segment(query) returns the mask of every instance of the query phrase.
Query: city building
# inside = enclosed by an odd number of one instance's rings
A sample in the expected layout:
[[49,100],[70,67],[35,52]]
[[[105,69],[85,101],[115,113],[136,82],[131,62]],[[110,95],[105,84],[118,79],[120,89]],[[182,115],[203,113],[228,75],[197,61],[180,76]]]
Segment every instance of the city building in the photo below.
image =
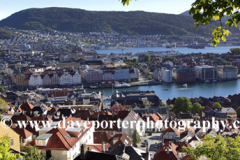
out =
[[218,79],[223,80],[234,80],[238,78],[238,68],[235,66],[229,65],[225,65],[223,66],[217,66]]
[[85,81],[89,83],[102,81],[103,79],[103,72],[102,70],[94,69],[87,69],[83,71],[83,78]]
[[178,83],[188,83],[195,82],[196,80],[195,74],[195,70],[193,69],[187,68],[184,68],[180,69],[174,69],[172,72],[173,79]]
[[197,79],[201,81],[208,81],[217,80],[218,76],[217,75],[217,67],[210,66],[206,65],[201,65],[203,66],[195,66],[194,68],[196,76]]
[[170,70],[166,68],[162,68],[161,71],[161,77],[163,82],[172,82],[172,70]]

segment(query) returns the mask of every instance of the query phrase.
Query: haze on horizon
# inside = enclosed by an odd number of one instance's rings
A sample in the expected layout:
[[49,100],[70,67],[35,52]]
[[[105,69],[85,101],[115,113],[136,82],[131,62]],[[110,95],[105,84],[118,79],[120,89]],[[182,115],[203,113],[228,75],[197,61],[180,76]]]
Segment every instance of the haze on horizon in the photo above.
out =
[[120,0],[68,0],[70,1],[62,0],[27,0],[8,0],[3,2],[0,6],[0,20],[6,18],[12,14],[19,11],[31,8],[36,8],[57,7],[61,7],[72,8],[83,9],[93,11],[134,11],[138,10],[150,12],[166,13],[171,14],[179,14],[185,11],[190,9],[191,5],[194,1],[195,0],[186,0],[182,1],[176,0],[169,1],[161,0],[132,0],[129,6],[124,6],[122,5]]

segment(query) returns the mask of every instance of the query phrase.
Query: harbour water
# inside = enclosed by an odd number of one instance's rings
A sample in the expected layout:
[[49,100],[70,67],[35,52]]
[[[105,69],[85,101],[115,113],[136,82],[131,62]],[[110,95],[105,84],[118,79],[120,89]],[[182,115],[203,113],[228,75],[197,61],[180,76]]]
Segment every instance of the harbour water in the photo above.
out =
[[[182,85],[173,83],[159,85],[147,86],[140,86],[136,87],[124,88],[117,89],[119,92],[128,90],[131,91],[139,91],[137,90],[146,91],[155,91],[156,95],[162,100],[166,101],[168,99],[176,98],[182,96],[189,97],[187,98],[192,98],[201,96],[207,98],[215,96],[220,96],[225,97],[229,95],[238,94],[240,90],[240,79],[237,80],[231,81],[214,82],[216,83],[211,82],[209,83],[199,83],[189,84],[188,84],[187,88]],[[110,96],[116,89],[107,88],[105,89],[90,89],[87,91],[96,91],[94,92],[100,91],[102,92],[104,96]],[[164,89],[168,89],[169,90],[164,90]]]
[[[222,46],[218,47],[205,47],[205,49],[196,49],[184,47],[178,47],[174,50],[180,51],[179,52],[184,54],[193,53],[200,53],[198,52],[205,53],[213,53],[220,54],[229,52],[231,48],[240,48],[240,46]],[[146,47],[142,48],[137,48],[121,49],[113,49],[99,50],[95,50],[96,52],[101,53],[108,53],[106,54],[115,53],[122,53],[124,50],[124,53],[130,52],[131,53],[143,52],[154,51],[169,51],[173,50],[171,48],[161,47]]]
[[[217,96],[221,96],[225,97],[228,95],[238,94],[240,90],[240,79],[232,81],[225,81],[213,83],[200,83],[188,84],[187,88],[182,85],[173,83],[167,84],[158,85],[150,86],[141,86],[126,88],[118,89],[118,91],[123,91],[127,90],[134,91],[139,91],[137,90],[145,91],[149,90],[150,91],[155,91],[156,95],[161,99],[165,101],[168,99],[176,98],[181,96],[185,96],[189,98],[199,97],[200,96],[208,98],[210,97]],[[231,48],[240,48],[240,46],[222,46],[218,47],[207,47],[203,49],[181,48],[181,47],[174,49],[180,52],[185,54],[190,53],[200,53],[198,52],[205,53],[213,53],[220,54],[229,52]],[[124,49],[124,53],[130,52],[135,53],[139,52],[156,51],[171,51],[171,49],[170,48],[162,47],[147,47],[143,48],[136,48]],[[91,89],[91,91],[100,91],[102,92],[104,96],[111,96],[114,90],[110,88],[105,88],[107,89]],[[108,53],[106,54],[115,53],[122,53],[122,49],[108,49],[106,50],[96,50],[96,52],[101,53]],[[164,90],[164,89],[168,89],[169,90]]]

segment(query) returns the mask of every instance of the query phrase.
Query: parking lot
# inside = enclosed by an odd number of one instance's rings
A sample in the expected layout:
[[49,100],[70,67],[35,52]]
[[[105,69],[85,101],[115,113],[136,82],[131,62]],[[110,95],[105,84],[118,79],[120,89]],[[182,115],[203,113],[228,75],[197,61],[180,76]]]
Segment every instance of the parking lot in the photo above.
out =
[[151,155],[152,158],[157,151],[158,153],[159,147],[157,148],[154,146],[156,142],[157,143],[159,144],[160,141],[159,138],[161,134],[162,133],[153,133],[152,136],[143,137],[139,137],[141,138],[141,142],[142,143],[138,144],[138,148],[142,150],[146,151],[146,147],[143,147],[142,145],[144,142],[144,140],[147,140],[148,142],[149,151]]

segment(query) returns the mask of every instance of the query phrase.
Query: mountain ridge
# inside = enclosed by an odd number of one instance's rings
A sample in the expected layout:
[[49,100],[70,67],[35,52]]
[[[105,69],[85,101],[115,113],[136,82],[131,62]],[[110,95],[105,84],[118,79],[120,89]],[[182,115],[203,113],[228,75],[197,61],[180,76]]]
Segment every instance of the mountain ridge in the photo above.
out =
[[0,21],[0,27],[6,26],[15,28],[19,29],[34,30],[41,30],[52,29],[61,31],[74,32],[108,31],[106,32],[117,31],[118,33],[129,34],[142,34],[140,35],[153,34],[178,35],[194,34],[206,36],[211,34],[212,30],[217,26],[213,23],[206,26],[200,25],[198,31],[194,25],[194,20],[189,16],[160,13],[140,11],[130,11],[126,12],[120,11],[90,11],[82,9],[72,8],[67,8],[51,7],[49,8],[32,8],[24,10],[17,12],[6,18]]

